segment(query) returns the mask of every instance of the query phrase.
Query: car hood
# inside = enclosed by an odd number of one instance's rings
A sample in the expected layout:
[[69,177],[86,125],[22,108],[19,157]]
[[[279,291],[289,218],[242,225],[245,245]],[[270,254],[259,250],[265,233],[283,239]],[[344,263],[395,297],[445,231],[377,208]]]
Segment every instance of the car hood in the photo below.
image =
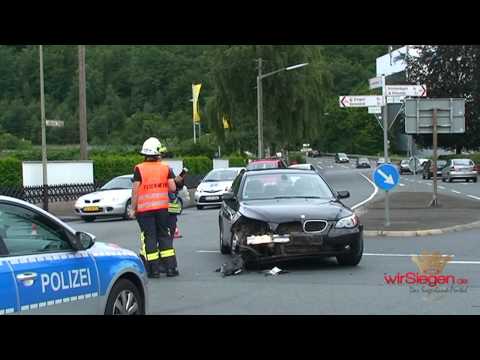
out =
[[239,211],[242,215],[249,218],[267,222],[280,223],[300,220],[303,214],[306,220],[323,220],[334,221],[352,214],[352,211],[347,208],[339,202],[322,199],[279,199],[277,200],[257,200],[245,201],[241,203]]
[[99,242],[95,242],[95,243],[88,251],[91,255],[96,256],[118,256],[122,255],[125,256],[129,256],[137,258],[138,257],[136,253],[130,250],[121,247],[116,244],[110,243]]
[[111,190],[99,191],[82,196],[78,199],[80,201],[89,200],[112,201],[113,199],[122,200],[120,199],[125,199],[125,201],[131,197],[132,190],[128,189],[123,189],[119,190]]
[[228,188],[232,186],[233,181],[222,181],[218,182],[205,182],[201,183],[197,189],[197,190],[202,191],[214,191],[225,190],[228,186]]

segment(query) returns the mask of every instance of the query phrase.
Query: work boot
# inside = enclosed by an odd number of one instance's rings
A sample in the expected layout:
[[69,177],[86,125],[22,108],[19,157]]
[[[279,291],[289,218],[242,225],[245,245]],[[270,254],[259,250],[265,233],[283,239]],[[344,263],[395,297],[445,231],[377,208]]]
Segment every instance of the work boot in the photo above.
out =
[[175,277],[179,275],[179,273],[177,269],[167,269],[167,274],[166,272],[167,277]]

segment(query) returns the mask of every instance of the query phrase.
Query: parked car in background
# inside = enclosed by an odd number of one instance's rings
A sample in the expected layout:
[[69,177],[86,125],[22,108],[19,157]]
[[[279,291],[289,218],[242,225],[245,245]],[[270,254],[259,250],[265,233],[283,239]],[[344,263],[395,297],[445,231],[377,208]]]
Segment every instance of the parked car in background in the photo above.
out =
[[385,158],[381,157],[380,157],[376,162],[377,167],[386,163]]
[[[433,177],[433,160],[429,160],[423,164],[422,178],[424,179],[428,179],[428,180]],[[446,166],[447,162],[446,160],[437,160],[437,177],[442,177],[442,169]]]
[[138,255],[117,245],[97,242],[93,235],[83,232],[78,232],[51,214],[26,202],[8,197],[0,196],[0,314],[55,315],[142,315],[148,311],[148,281],[144,264]]
[[321,155],[320,151],[316,150],[313,150],[311,154],[311,157],[318,158],[316,157],[321,157]]
[[114,178],[97,191],[80,197],[74,205],[75,211],[81,218],[87,222],[92,222],[99,217],[122,217],[125,219],[130,219],[129,212],[131,205],[131,199],[133,175],[125,175]]
[[451,182],[455,179],[465,179],[467,182],[471,180],[474,182],[477,182],[477,173],[475,170],[475,165],[473,161],[469,159],[451,159],[447,161],[447,163],[442,170],[442,182],[447,182],[445,181]]
[[194,196],[197,209],[201,210],[204,206],[213,205],[217,206],[222,204],[223,199],[222,198],[224,194],[230,190],[232,183],[237,176],[245,168],[237,167],[233,167],[231,168],[215,169],[209,172],[196,189]]
[[350,160],[349,160],[348,156],[344,153],[336,153],[335,156],[335,163],[349,163]]
[[409,160],[407,159],[402,159],[399,165],[399,173],[401,174],[412,173],[412,172],[409,165]]
[[287,168],[287,166],[284,160],[282,159],[263,159],[259,160],[254,160],[249,163],[246,168],[248,171],[255,170],[261,170],[279,168]]
[[366,158],[358,158],[356,162],[356,168],[371,168],[371,166],[369,160]]

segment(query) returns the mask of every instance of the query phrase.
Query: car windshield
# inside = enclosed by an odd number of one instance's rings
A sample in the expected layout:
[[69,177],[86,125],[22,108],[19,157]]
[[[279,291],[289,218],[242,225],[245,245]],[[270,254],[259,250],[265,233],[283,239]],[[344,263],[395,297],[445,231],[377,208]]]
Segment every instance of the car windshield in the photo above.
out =
[[437,163],[437,167],[444,167],[446,165],[447,161],[443,160],[438,160]]
[[467,159],[457,159],[453,160],[453,162],[454,165],[463,166],[473,166],[473,164],[471,160]]
[[215,170],[211,172],[207,175],[203,181],[206,182],[212,182],[229,181],[233,181],[237,175],[237,171],[235,170],[223,169],[225,170]]
[[346,157],[348,156],[344,153],[339,153],[339,155],[338,153],[339,157]]
[[100,189],[103,190],[108,190],[127,189],[132,189],[132,178],[130,177],[117,177],[106,184]]
[[312,198],[333,199],[334,195],[321,177],[315,174],[303,174],[293,173],[277,174],[270,174],[252,175],[247,177],[243,190],[242,196],[244,200],[265,200],[285,198]]
[[277,168],[279,167],[277,162],[260,162],[256,163],[250,163],[247,168],[249,169],[247,170],[255,170],[268,169]]

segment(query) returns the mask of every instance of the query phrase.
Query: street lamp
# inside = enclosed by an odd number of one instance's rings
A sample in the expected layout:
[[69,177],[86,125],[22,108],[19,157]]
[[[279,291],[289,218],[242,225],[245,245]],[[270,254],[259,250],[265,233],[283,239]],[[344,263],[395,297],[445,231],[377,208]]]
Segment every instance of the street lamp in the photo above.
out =
[[257,96],[258,118],[258,157],[259,159],[263,158],[263,96],[262,81],[263,79],[278,73],[285,71],[289,71],[304,67],[310,64],[304,63],[291,66],[280,69],[266,74],[262,74],[262,60],[260,57],[258,60],[257,92]]

